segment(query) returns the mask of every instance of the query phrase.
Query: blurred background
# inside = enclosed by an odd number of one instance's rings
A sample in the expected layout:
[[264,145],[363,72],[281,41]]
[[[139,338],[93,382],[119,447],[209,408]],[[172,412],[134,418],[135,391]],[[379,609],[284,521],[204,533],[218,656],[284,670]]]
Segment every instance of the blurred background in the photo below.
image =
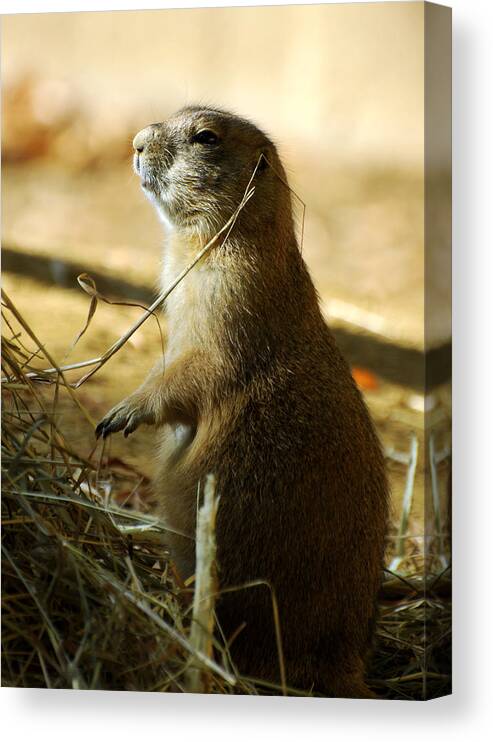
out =
[[[439,360],[449,352],[449,327],[448,134],[437,138],[433,152],[433,182],[443,201],[435,231],[437,269],[426,276],[427,286],[439,297],[425,332],[424,84],[424,7],[422,3],[381,4],[80,13],[9,16],[2,18],[2,228],[4,289],[59,363],[70,363],[98,356],[117,339],[138,316],[140,309],[100,304],[90,326],[75,348],[71,344],[86,320],[90,298],[77,287],[76,275],[87,271],[107,297],[149,303],[156,286],[163,242],[162,228],[131,170],[132,138],[144,125],[162,120],[183,105],[200,102],[230,109],[253,120],[276,140],[293,188],[299,196],[295,206],[303,252],[321,297],[322,305],[368,402],[387,451],[393,491],[395,537],[404,526],[410,554],[423,554],[423,497],[430,474],[424,466],[431,449],[424,430],[425,412],[434,429],[435,481],[440,522],[446,522],[450,423],[448,377]],[[160,351],[159,332],[152,320],[78,393],[95,421],[141,382]],[[112,453],[148,476],[152,470],[152,433],[142,430],[124,442],[118,435],[110,444]],[[69,436],[90,454],[93,448],[92,426],[82,418],[75,423],[72,407],[65,422]],[[424,394],[424,342],[437,362],[432,393]],[[447,93],[436,88],[436,106],[443,104],[446,118]],[[301,201],[306,205],[303,236]]]

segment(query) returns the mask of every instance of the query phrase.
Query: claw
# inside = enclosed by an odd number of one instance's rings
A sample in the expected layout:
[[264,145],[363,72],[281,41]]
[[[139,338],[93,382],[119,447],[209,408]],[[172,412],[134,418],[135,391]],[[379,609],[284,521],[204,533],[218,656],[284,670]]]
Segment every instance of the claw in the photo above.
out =
[[134,432],[137,426],[135,423],[135,415],[132,413],[129,417],[123,432],[125,438],[126,438],[133,432]]
[[102,436],[103,439],[105,439],[115,430],[114,420],[109,420],[105,418],[96,426],[95,433],[96,439],[98,439]]
[[95,435],[98,440],[101,436],[105,439],[111,434],[123,429],[125,439],[138,428],[143,419],[139,413],[128,404],[122,403],[118,405],[103,418],[95,428]]

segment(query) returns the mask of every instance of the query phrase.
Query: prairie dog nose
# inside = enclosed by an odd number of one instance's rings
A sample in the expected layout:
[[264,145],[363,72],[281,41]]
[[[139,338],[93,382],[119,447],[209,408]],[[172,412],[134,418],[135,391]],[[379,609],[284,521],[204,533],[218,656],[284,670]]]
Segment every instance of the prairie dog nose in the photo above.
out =
[[160,124],[152,124],[139,131],[133,140],[133,146],[134,150],[138,153],[142,153],[148,144],[153,138],[157,132],[157,128]]

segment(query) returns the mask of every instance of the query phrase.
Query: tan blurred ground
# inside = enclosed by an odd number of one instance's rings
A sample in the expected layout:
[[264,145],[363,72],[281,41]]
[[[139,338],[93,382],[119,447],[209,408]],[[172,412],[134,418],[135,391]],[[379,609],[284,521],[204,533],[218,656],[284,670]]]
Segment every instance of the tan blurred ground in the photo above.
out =
[[137,125],[164,118],[176,108],[194,101],[211,102],[243,113],[271,132],[283,146],[288,159],[300,149],[322,161],[342,160],[346,163],[422,168],[423,136],[423,3],[374,4],[368,5],[300,6],[54,14],[4,17],[3,24],[2,64],[4,83],[34,69],[45,79],[67,81],[75,97],[92,113],[95,137],[108,127],[118,128],[123,121],[133,119]]
[[[148,122],[160,120],[187,103],[201,101],[232,109],[256,121],[277,140],[294,188],[306,205],[304,252],[328,311],[336,316],[350,304],[369,314],[368,322],[395,341],[423,348],[424,218],[423,198],[424,114],[424,19],[423,2],[122,12],[74,13],[3,17],[2,30],[3,121],[4,179],[3,236],[5,241],[58,252],[60,238],[66,258],[79,259],[80,244],[73,242],[73,230],[84,241],[127,247],[135,245],[135,213],[141,218],[137,247],[149,256],[160,240],[151,211],[143,212],[138,186],[129,173],[120,177],[116,165],[129,160],[132,135]],[[18,167],[37,146],[47,170]],[[441,343],[448,330],[438,317],[429,336],[430,343]],[[446,142],[436,147],[436,169],[446,160]],[[54,224],[38,225],[48,207]],[[24,84],[29,89],[23,96],[10,94]],[[120,185],[109,193],[107,185],[112,176]],[[59,214],[58,198],[70,216]],[[98,217],[91,225],[91,209]]]

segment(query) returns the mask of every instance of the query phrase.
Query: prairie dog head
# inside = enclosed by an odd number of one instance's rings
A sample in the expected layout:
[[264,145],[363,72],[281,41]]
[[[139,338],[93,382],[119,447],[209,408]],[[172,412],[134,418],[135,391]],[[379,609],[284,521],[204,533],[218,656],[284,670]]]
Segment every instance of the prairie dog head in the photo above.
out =
[[228,220],[240,203],[253,172],[257,169],[253,184],[256,190],[252,202],[247,205],[249,226],[254,229],[276,223],[281,211],[284,221],[291,220],[291,211],[289,191],[285,183],[286,177],[275,147],[269,138],[251,122],[230,113],[205,107],[186,107],[164,122],[150,125],[138,133],[133,141],[135,172],[139,175],[144,192],[155,205],[164,222],[173,229],[190,228],[206,237],[210,237]]

